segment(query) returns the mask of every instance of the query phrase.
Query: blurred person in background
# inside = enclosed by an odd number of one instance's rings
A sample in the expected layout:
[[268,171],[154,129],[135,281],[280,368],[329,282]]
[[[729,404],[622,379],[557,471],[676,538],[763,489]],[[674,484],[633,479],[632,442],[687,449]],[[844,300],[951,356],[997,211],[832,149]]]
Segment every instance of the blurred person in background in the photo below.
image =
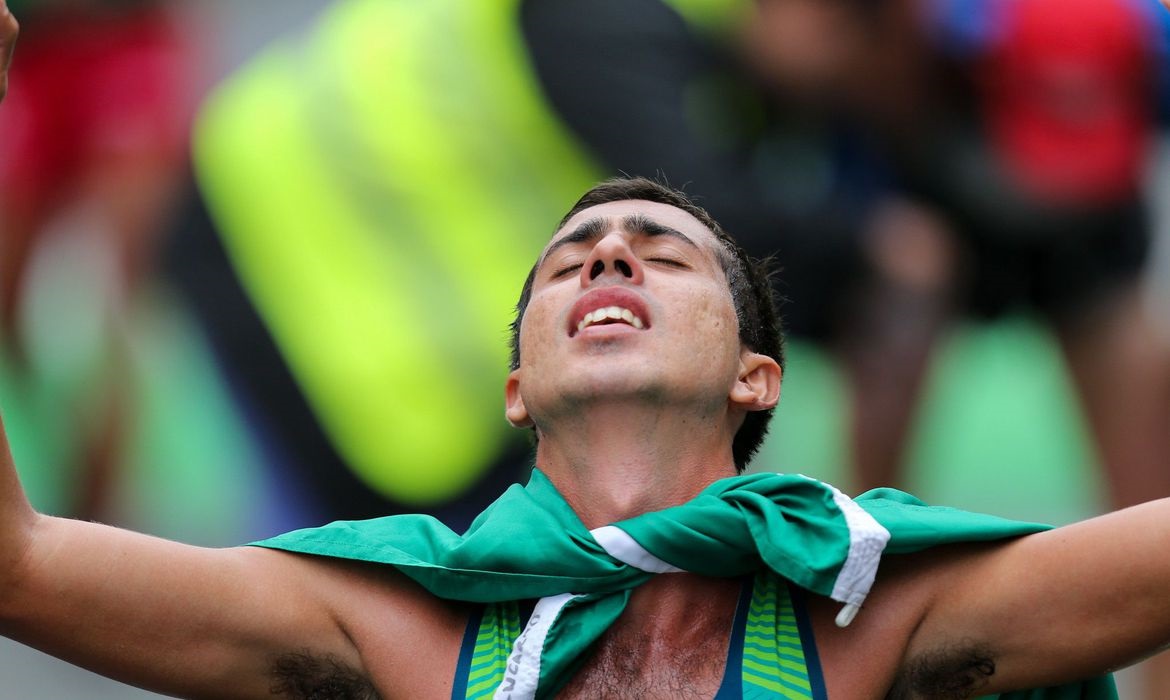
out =
[[838,361],[848,389],[848,431],[857,491],[872,488],[870,474],[883,472],[894,478],[909,431],[931,346],[952,311],[952,302],[941,290],[948,280],[951,250],[943,232],[946,224],[933,209],[905,191],[892,144],[915,138],[938,96],[929,90],[930,51],[917,27],[918,3],[901,0],[856,3],[849,0],[765,0],[755,3],[755,21],[747,25],[744,43],[750,62],[775,96],[817,105],[824,117],[863,134],[873,161],[880,164],[883,188],[858,214],[859,222],[848,239],[849,276],[816,296],[824,326],[814,338]]
[[[763,0],[747,42],[761,72],[783,90],[813,88],[826,94],[839,112],[868,127],[893,172],[890,180],[901,199],[877,209],[856,242],[864,261],[860,284],[834,340],[852,386],[853,454],[861,490],[899,481],[906,437],[933,346],[954,317],[965,312],[989,319],[1023,305],[1049,321],[1065,354],[1109,478],[1112,505],[1120,507],[1170,492],[1170,473],[1157,460],[1170,416],[1167,353],[1138,299],[1150,233],[1140,192],[1158,107],[1157,73],[1165,64],[1152,3],[1123,1],[1058,3],[1033,0],[851,3],[844,0]],[[789,32],[808,40],[771,43]],[[814,31],[798,32],[796,19]]]
[[[11,4],[22,20],[21,59],[12,71],[8,96],[0,117],[0,352],[26,389],[61,381],[72,386],[70,420],[78,426],[74,458],[78,475],[69,513],[83,517],[107,516],[111,489],[134,416],[135,377],[129,328],[138,297],[145,294],[155,270],[157,241],[170,222],[185,170],[187,137],[193,100],[191,53],[164,2],[149,0],[44,0]],[[60,320],[52,327],[35,321],[48,312]]]
[[[953,99],[914,142],[901,145],[908,188],[939,209],[951,224],[957,254],[949,292],[961,309],[985,319],[1024,307],[1042,318],[1055,334],[1104,468],[1111,507],[1121,507],[1170,494],[1170,471],[1160,456],[1170,442],[1170,349],[1160,336],[1142,293],[1153,228],[1143,190],[1156,137],[1170,117],[1170,54],[1165,14],[1147,0],[1068,1],[1008,0],[981,5],[945,0],[930,7],[941,60],[951,68]],[[869,484],[890,476],[874,472]]]

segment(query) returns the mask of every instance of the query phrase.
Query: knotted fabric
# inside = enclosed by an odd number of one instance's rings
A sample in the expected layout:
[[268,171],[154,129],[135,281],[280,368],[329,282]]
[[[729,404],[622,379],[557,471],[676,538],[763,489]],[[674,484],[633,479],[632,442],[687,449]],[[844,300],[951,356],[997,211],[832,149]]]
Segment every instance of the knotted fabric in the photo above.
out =
[[736,577],[767,568],[807,590],[835,599],[845,605],[837,624],[847,624],[870,591],[882,552],[904,553],[948,542],[993,540],[1044,530],[1046,526],[928,506],[904,493],[888,489],[876,490],[854,501],[827,484],[803,476],[760,473],[719,479],[686,504],[644,514],[589,531],[543,473],[535,469],[527,486],[513,485],[460,536],[428,515],[401,515],[362,521],[342,521],[253,543],[257,546],[392,565],[439,598],[480,603],[540,598],[524,631],[516,641],[497,698],[549,698],[567,681],[587,650],[625,609],[632,589],[658,573],[683,571],[710,576]]

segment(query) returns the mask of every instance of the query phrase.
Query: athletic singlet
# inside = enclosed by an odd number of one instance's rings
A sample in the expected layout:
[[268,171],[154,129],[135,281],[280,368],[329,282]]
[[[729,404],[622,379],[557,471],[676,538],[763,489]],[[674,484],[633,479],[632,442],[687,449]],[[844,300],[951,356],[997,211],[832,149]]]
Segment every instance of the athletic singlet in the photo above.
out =
[[[827,700],[823,678],[801,590],[770,573],[760,572],[752,579],[745,579],[732,627],[724,676],[714,700],[785,698],[793,700]],[[514,640],[520,635],[533,606],[507,602],[486,605],[469,620],[463,639],[452,694],[452,700],[470,700],[490,697],[503,680],[505,667]]]

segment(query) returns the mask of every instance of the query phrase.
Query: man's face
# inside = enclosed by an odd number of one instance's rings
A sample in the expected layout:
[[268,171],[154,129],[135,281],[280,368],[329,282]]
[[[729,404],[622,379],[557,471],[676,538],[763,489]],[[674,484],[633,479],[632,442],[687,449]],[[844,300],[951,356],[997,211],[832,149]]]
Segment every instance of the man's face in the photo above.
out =
[[693,216],[668,205],[638,199],[604,204],[579,212],[554,235],[538,262],[529,303],[520,330],[520,368],[508,379],[509,419],[520,425],[583,409],[591,402],[624,400],[708,406],[715,413],[726,408],[728,392],[739,370],[740,343],[735,309],[717,251],[721,243]]

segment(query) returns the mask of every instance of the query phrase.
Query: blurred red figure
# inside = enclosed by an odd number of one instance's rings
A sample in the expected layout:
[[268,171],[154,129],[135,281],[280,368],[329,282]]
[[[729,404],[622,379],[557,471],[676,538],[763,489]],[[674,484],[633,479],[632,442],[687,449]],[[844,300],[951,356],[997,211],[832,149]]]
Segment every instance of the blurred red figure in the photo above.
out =
[[1167,376],[1167,350],[1142,303],[1142,273],[1149,243],[1149,223],[1142,190],[1156,125],[1156,36],[1154,12],[1131,0],[1009,0],[993,5],[994,30],[986,48],[972,65],[986,167],[981,180],[972,177],[970,191],[981,185],[994,196],[977,205],[973,195],[952,197],[971,229],[978,232],[968,245],[977,257],[976,274],[989,281],[975,287],[993,310],[1019,296],[1035,306],[1050,324],[1060,344],[1108,476],[1112,507],[1124,507],[1170,493],[1170,472],[1158,457],[1170,442],[1165,428],[1170,418],[1170,380]]
[[30,369],[25,307],[32,265],[41,251],[58,236],[88,237],[91,250],[102,253],[87,264],[106,266],[98,275],[106,280],[98,305],[102,310],[100,352],[107,370],[99,373],[98,410],[84,411],[86,480],[75,512],[91,516],[100,508],[109,474],[119,450],[130,389],[124,331],[118,326],[151,271],[156,239],[169,217],[176,191],[185,174],[187,129],[194,102],[189,53],[163,2],[133,0],[46,0],[13,8],[22,22],[19,56],[11,66],[7,98],[0,112],[0,353],[26,372]]
[[1146,18],[1125,2],[1093,0],[1062,0],[1056,13],[1052,2],[1042,0],[1014,0],[1003,14],[1001,33],[983,67],[987,120],[992,143],[1016,183],[1037,199],[1059,207],[1107,204],[1136,197],[1154,124],[1149,94],[1153,70]]

